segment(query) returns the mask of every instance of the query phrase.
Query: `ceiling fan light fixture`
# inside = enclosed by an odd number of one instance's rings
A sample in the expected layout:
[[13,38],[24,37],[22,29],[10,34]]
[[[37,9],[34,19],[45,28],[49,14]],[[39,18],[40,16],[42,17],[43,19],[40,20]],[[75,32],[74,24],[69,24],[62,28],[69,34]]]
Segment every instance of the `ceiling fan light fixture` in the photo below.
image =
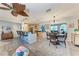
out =
[[19,15],[15,12],[17,11],[12,10],[14,11],[11,11],[11,14],[16,17]]

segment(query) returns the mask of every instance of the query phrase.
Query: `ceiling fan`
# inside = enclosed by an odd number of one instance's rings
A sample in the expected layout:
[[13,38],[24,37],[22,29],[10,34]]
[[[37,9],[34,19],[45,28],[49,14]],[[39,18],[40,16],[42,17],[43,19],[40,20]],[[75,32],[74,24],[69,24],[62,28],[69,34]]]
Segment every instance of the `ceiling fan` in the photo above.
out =
[[12,6],[8,5],[10,4],[4,3],[0,3],[2,4],[7,7],[0,7],[0,9],[5,10],[11,10],[11,13],[12,15],[17,17],[19,15],[26,16],[30,16],[24,11],[25,9],[25,5],[18,3],[12,3]]

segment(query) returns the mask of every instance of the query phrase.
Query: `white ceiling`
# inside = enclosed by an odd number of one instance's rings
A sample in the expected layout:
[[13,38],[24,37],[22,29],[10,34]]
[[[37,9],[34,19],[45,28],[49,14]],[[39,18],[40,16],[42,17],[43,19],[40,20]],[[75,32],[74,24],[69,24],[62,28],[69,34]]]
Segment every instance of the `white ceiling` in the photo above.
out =
[[[67,4],[62,3],[64,4],[59,3],[55,4],[57,3],[26,3],[26,8],[28,8],[30,13],[29,12],[31,19],[32,20],[37,22],[38,20],[38,22],[42,21],[48,21],[49,19],[47,18],[51,18],[50,19],[54,16],[56,16],[56,19],[60,19],[65,18],[70,16],[74,16],[75,17],[79,15],[79,4],[75,3],[76,4],[70,3],[72,4],[65,3]],[[0,10],[0,20],[7,20],[11,21],[9,20],[16,22],[16,18],[18,23],[19,21],[20,20],[24,18],[21,16],[17,17],[17,18],[12,16],[10,13],[10,11],[8,11]],[[51,11],[47,13],[46,10],[49,9],[49,8],[53,9]],[[0,6],[2,6],[1,3]],[[18,21],[18,19],[19,19],[19,20]],[[44,19],[45,19],[46,20],[44,20]]]

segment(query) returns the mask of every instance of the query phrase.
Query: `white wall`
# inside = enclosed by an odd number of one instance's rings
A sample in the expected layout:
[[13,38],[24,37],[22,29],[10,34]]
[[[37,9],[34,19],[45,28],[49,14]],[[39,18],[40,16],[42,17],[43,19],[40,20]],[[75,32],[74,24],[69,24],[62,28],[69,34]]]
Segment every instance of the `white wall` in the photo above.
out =
[[[71,38],[71,34],[75,31],[73,30],[78,28],[78,21],[79,17],[78,16],[79,14],[76,15],[72,14],[74,16],[69,16],[63,17],[60,19],[54,19],[57,21],[54,23],[52,22],[51,19],[50,15],[47,16],[46,14],[47,17],[44,17],[41,19],[45,21],[41,22],[40,24],[44,24],[46,26],[46,30],[49,31],[50,31],[50,25],[53,24],[64,23],[68,24],[67,25],[67,27],[68,31],[67,29],[68,33],[68,39],[67,37],[68,41],[69,41],[73,40]],[[70,29],[69,24],[73,24],[75,26],[71,28]],[[50,21],[46,21],[44,20],[48,20]],[[52,20],[53,20],[53,19],[52,18]]]

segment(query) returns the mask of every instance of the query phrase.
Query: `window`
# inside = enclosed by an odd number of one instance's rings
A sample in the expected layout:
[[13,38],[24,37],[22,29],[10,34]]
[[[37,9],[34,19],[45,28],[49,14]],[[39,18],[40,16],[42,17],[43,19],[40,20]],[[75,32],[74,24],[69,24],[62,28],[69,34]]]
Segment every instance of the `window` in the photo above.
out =
[[66,32],[67,32],[67,28],[66,24],[61,24],[60,27],[60,31],[62,29]]
[[51,27],[51,31],[57,31],[58,29],[59,28],[55,25],[52,25]]
[[63,31],[67,32],[67,25],[64,23],[60,23],[62,24],[57,24],[51,25],[51,30],[52,32],[56,31],[60,33],[62,28],[63,30]]

